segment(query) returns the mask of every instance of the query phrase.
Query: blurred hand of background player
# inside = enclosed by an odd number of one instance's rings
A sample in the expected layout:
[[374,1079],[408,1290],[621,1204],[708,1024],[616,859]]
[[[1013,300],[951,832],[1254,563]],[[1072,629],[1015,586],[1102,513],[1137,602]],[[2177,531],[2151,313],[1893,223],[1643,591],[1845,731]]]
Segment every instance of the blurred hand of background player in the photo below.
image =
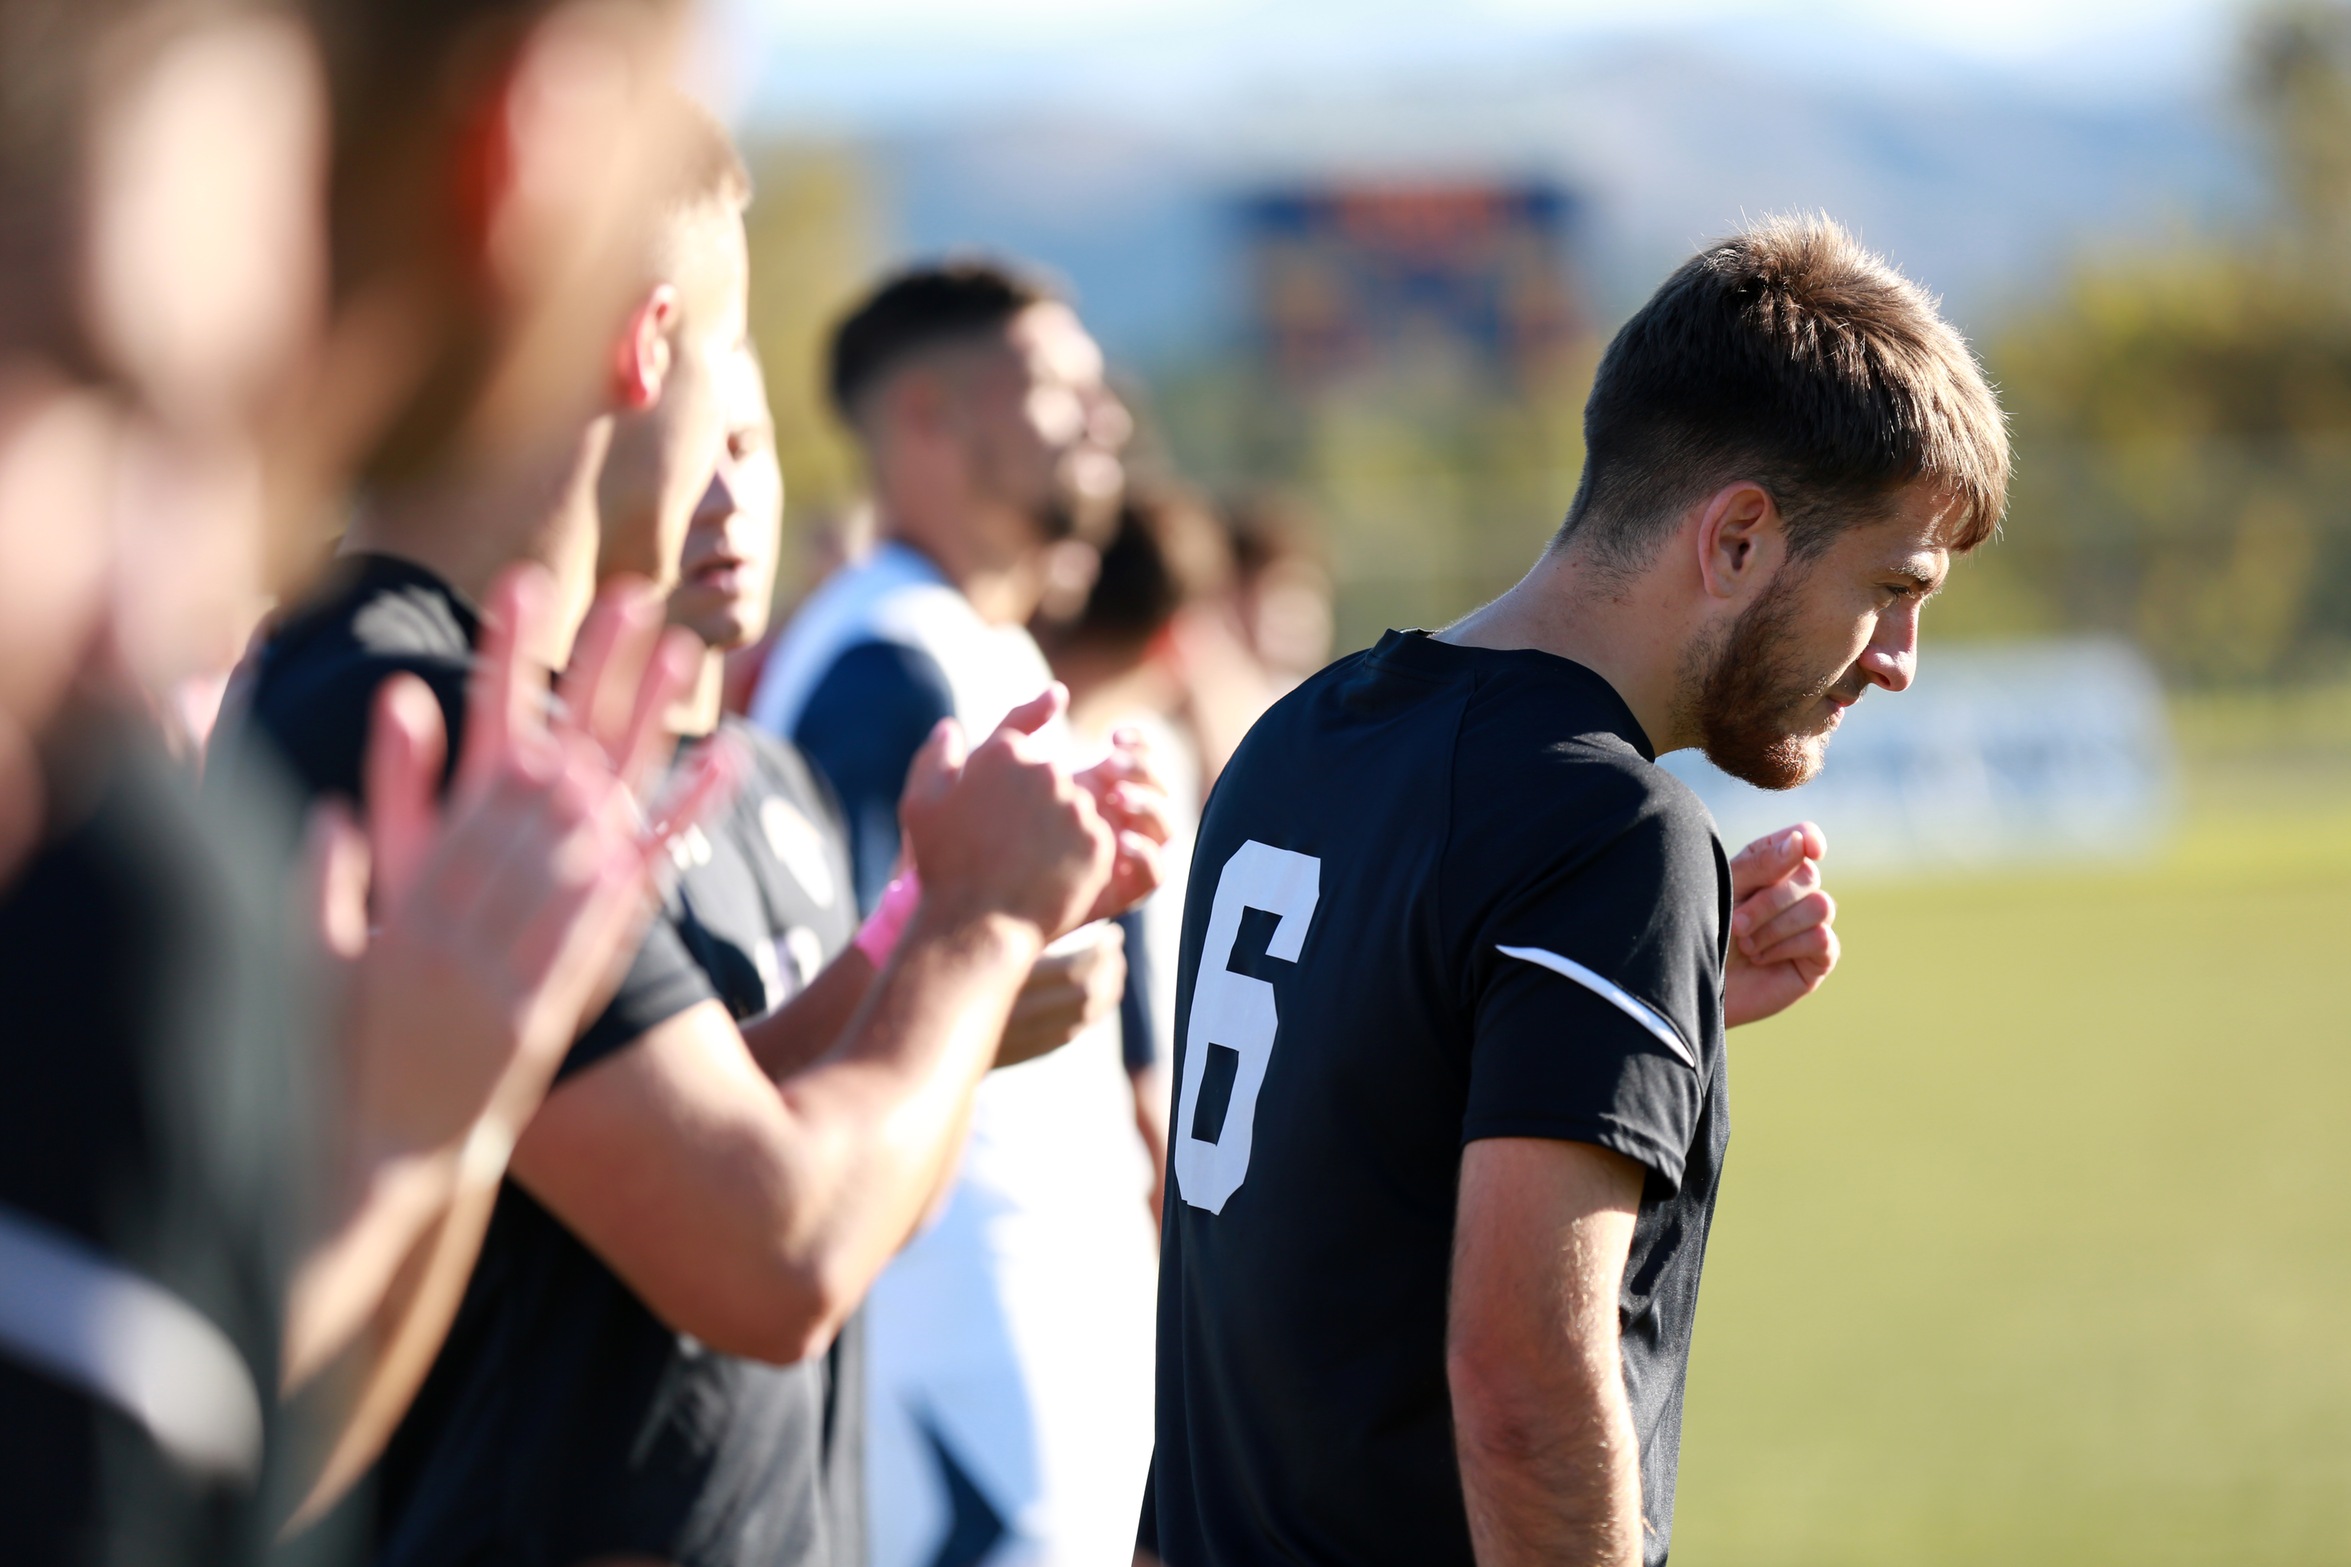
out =
[[1104,923],[1077,938],[1085,943],[1065,951],[1051,951],[1037,961],[1015,1002],[995,1059],[996,1067],[1016,1065],[1047,1054],[1117,1014],[1126,979],[1125,933],[1118,925]]
[[1749,843],[1731,862],[1733,911],[1724,1000],[1726,1026],[1738,1026],[1775,1015],[1816,990],[1839,961],[1839,944],[1834,929],[1835,901],[1821,886],[1820,862],[1827,848],[1819,826],[1807,821]]
[[[1096,923],[1083,945],[1050,952],[1038,960],[1014,1005],[994,1064],[1002,1068],[1046,1055],[1114,1015],[1121,1001],[1127,969],[1124,932],[1114,925]],[[1158,888],[1163,874],[1162,848],[1173,832],[1168,798],[1141,733],[1128,727],[1113,734],[1111,751],[1101,762],[1074,775],[1072,782],[1089,796],[1118,844],[1111,873],[1087,917],[1102,922],[1136,905]]]
[[910,857],[921,870],[924,906],[951,910],[951,917],[1001,913],[1029,924],[1048,942],[1094,917],[1119,859],[1119,840],[1085,788],[1050,760],[1036,733],[1062,712],[1067,692],[1059,684],[1011,713],[986,741],[966,754],[960,727],[943,719],[912,765],[900,810]]
[[1111,753],[1100,762],[1076,775],[1075,782],[1092,797],[1102,818],[1116,835],[1117,855],[1112,874],[1090,917],[1103,920],[1124,912],[1147,898],[1162,883],[1162,849],[1172,835],[1172,816],[1165,784],[1154,768],[1147,743],[1139,729],[1122,728],[1113,733]]

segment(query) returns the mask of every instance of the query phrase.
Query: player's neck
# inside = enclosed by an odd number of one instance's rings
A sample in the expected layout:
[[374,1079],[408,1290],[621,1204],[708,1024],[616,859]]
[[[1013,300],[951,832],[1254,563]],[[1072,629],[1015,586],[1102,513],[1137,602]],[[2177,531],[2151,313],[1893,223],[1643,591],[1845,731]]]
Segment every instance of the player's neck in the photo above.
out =
[[894,510],[885,512],[879,520],[879,536],[907,546],[927,558],[970,603],[982,619],[992,625],[1024,625],[1033,617],[1044,593],[1044,550],[1039,548],[1016,552],[1009,560],[984,547],[973,531],[956,525]]
[[1168,712],[1176,706],[1179,694],[1160,660],[1079,648],[1057,650],[1052,660],[1054,672],[1071,691],[1069,718],[1072,728],[1083,737],[1105,739],[1114,728],[1139,714]]
[[611,426],[600,418],[559,446],[475,472],[416,482],[376,499],[354,520],[342,548],[395,556],[428,568],[473,602],[481,603],[501,571],[526,559],[546,566],[556,580],[556,614],[550,617],[546,645],[526,650],[533,657],[557,669],[567,662],[571,642],[593,596],[599,529],[595,487]]
[[706,648],[693,685],[686,694],[671,706],[665,719],[665,729],[674,736],[687,740],[712,734],[720,725],[723,715],[725,654],[714,648]]
[[1595,569],[1572,553],[1548,553],[1513,589],[1439,634],[1441,640],[1462,646],[1543,651],[1579,663],[1607,680],[1629,707],[1656,755],[1693,743],[1679,732],[1683,685],[1689,665],[1681,616],[1652,572],[1631,577]]

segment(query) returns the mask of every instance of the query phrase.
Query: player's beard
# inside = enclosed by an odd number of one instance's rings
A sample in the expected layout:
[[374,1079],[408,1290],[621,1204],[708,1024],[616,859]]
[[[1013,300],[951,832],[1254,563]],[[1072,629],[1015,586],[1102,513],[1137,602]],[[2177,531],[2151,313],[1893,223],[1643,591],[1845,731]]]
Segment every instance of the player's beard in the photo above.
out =
[[1829,692],[1856,679],[1856,671],[1838,670],[1824,677],[1797,664],[1795,625],[1806,568],[1793,561],[1781,569],[1759,599],[1739,615],[1703,673],[1696,699],[1702,750],[1714,764],[1735,777],[1764,789],[1785,790],[1809,781],[1821,769],[1831,729],[1827,721],[1814,715]]
[[1024,516],[1035,531],[1039,542],[1050,545],[1075,540],[1100,546],[1114,530],[1121,489],[1112,487],[1106,494],[1088,494],[1066,459],[1057,462],[1041,494],[1013,475],[1008,465],[990,452],[983,455],[982,476],[985,490]]

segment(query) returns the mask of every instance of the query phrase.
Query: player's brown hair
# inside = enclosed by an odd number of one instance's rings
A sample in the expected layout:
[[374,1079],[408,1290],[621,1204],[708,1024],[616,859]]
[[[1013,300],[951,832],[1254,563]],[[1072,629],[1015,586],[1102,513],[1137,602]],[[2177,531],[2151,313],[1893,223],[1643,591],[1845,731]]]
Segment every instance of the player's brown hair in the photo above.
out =
[[855,424],[865,397],[903,365],[942,346],[1000,332],[1023,311],[1056,297],[1046,286],[1005,266],[977,259],[916,266],[887,278],[841,320],[830,343],[827,383],[834,406],[844,420]]
[[688,220],[706,211],[737,214],[752,200],[752,177],[727,131],[705,107],[681,93],[672,96],[663,118],[667,121],[660,145],[663,162],[654,175],[654,202],[648,259],[658,277],[672,277],[680,264],[677,253],[692,225]]
[[1111,534],[1100,550],[1100,569],[1081,611],[1066,627],[1054,628],[1059,643],[1089,642],[1124,652],[1139,652],[1164,630],[1186,604],[1225,588],[1233,573],[1233,560],[1222,527],[1207,506],[1189,493],[1161,485],[1130,487]]
[[[507,346],[508,319],[519,307],[484,285],[481,264],[486,226],[510,170],[497,121],[532,31],[567,8],[590,11],[571,0],[306,0],[326,61],[334,130],[329,200],[332,279],[338,307],[376,293],[402,302],[419,320],[416,369],[360,465],[363,480],[387,484],[409,479],[443,459]],[[611,172],[634,203],[624,244],[643,242],[639,264],[620,251],[608,260],[615,276],[634,265],[657,277],[672,267],[683,229],[677,215],[722,202],[739,208],[749,198],[750,180],[723,128],[682,94],[673,93],[646,116],[635,145],[644,165]],[[640,18],[647,38],[684,10],[684,0],[621,0],[610,13]],[[650,73],[659,63],[648,56],[630,66]]]
[[1897,494],[1920,482],[1945,490],[1957,504],[1949,543],[1963,553],[1995,534],[2004,511],[2011,459],[2004,415],[1973,354],[1923,290],[1825,216],[1776,217],[1705,248],[1675,271],[1610,342],[1585,409],[1585,473],[1554,546],[1588,544],[1605,562],[1630,569],[1646,561],[1686,507],[1728,483],[1752,479],[1774,497],[1798,556],[1815,553],[1846,528],[1879,519]]

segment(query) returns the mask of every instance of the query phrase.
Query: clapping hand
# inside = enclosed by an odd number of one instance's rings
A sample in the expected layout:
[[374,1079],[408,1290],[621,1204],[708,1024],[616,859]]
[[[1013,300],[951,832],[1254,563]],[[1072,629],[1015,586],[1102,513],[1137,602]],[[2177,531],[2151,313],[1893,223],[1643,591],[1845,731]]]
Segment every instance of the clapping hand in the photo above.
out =
[[670,837],[724,796],[741,767],[731,748],[709,748],[706,760],[652,817],[640,805],[665,756],[661,714],[682,693],[694,667],[690,641],[662,638],[660,601],[641,583],[608,589],[591,612],[560,702],[549,701],[547,673],[526,657],[552,611],[553,584],[539,567],[512,570],[494,586],[468,697],[464,744],[445,802],[440,789],[446,745],[440,707],[418,679],[398,675],[379,691],[366,767],[365,827],[336,805],[321,806],[314,834],[313,881],[321,942],[339,965],[359,1153],[363,1158],[464,1146],[493,1175],[588,1013],[607,996],[654,906],[652,875]]
[[1118,852],[1110,880],[1092,913],[1093,918],[1109,918],[1134,907],[1159,887],[1163,877],[1162,850],[1172,833],[1168,794],[1152,764],[1148,744],[1139,730],[1124,727],[1113,734],[1110,755],[1073,779],[1094,798],[1099,814],[1117,836]]

